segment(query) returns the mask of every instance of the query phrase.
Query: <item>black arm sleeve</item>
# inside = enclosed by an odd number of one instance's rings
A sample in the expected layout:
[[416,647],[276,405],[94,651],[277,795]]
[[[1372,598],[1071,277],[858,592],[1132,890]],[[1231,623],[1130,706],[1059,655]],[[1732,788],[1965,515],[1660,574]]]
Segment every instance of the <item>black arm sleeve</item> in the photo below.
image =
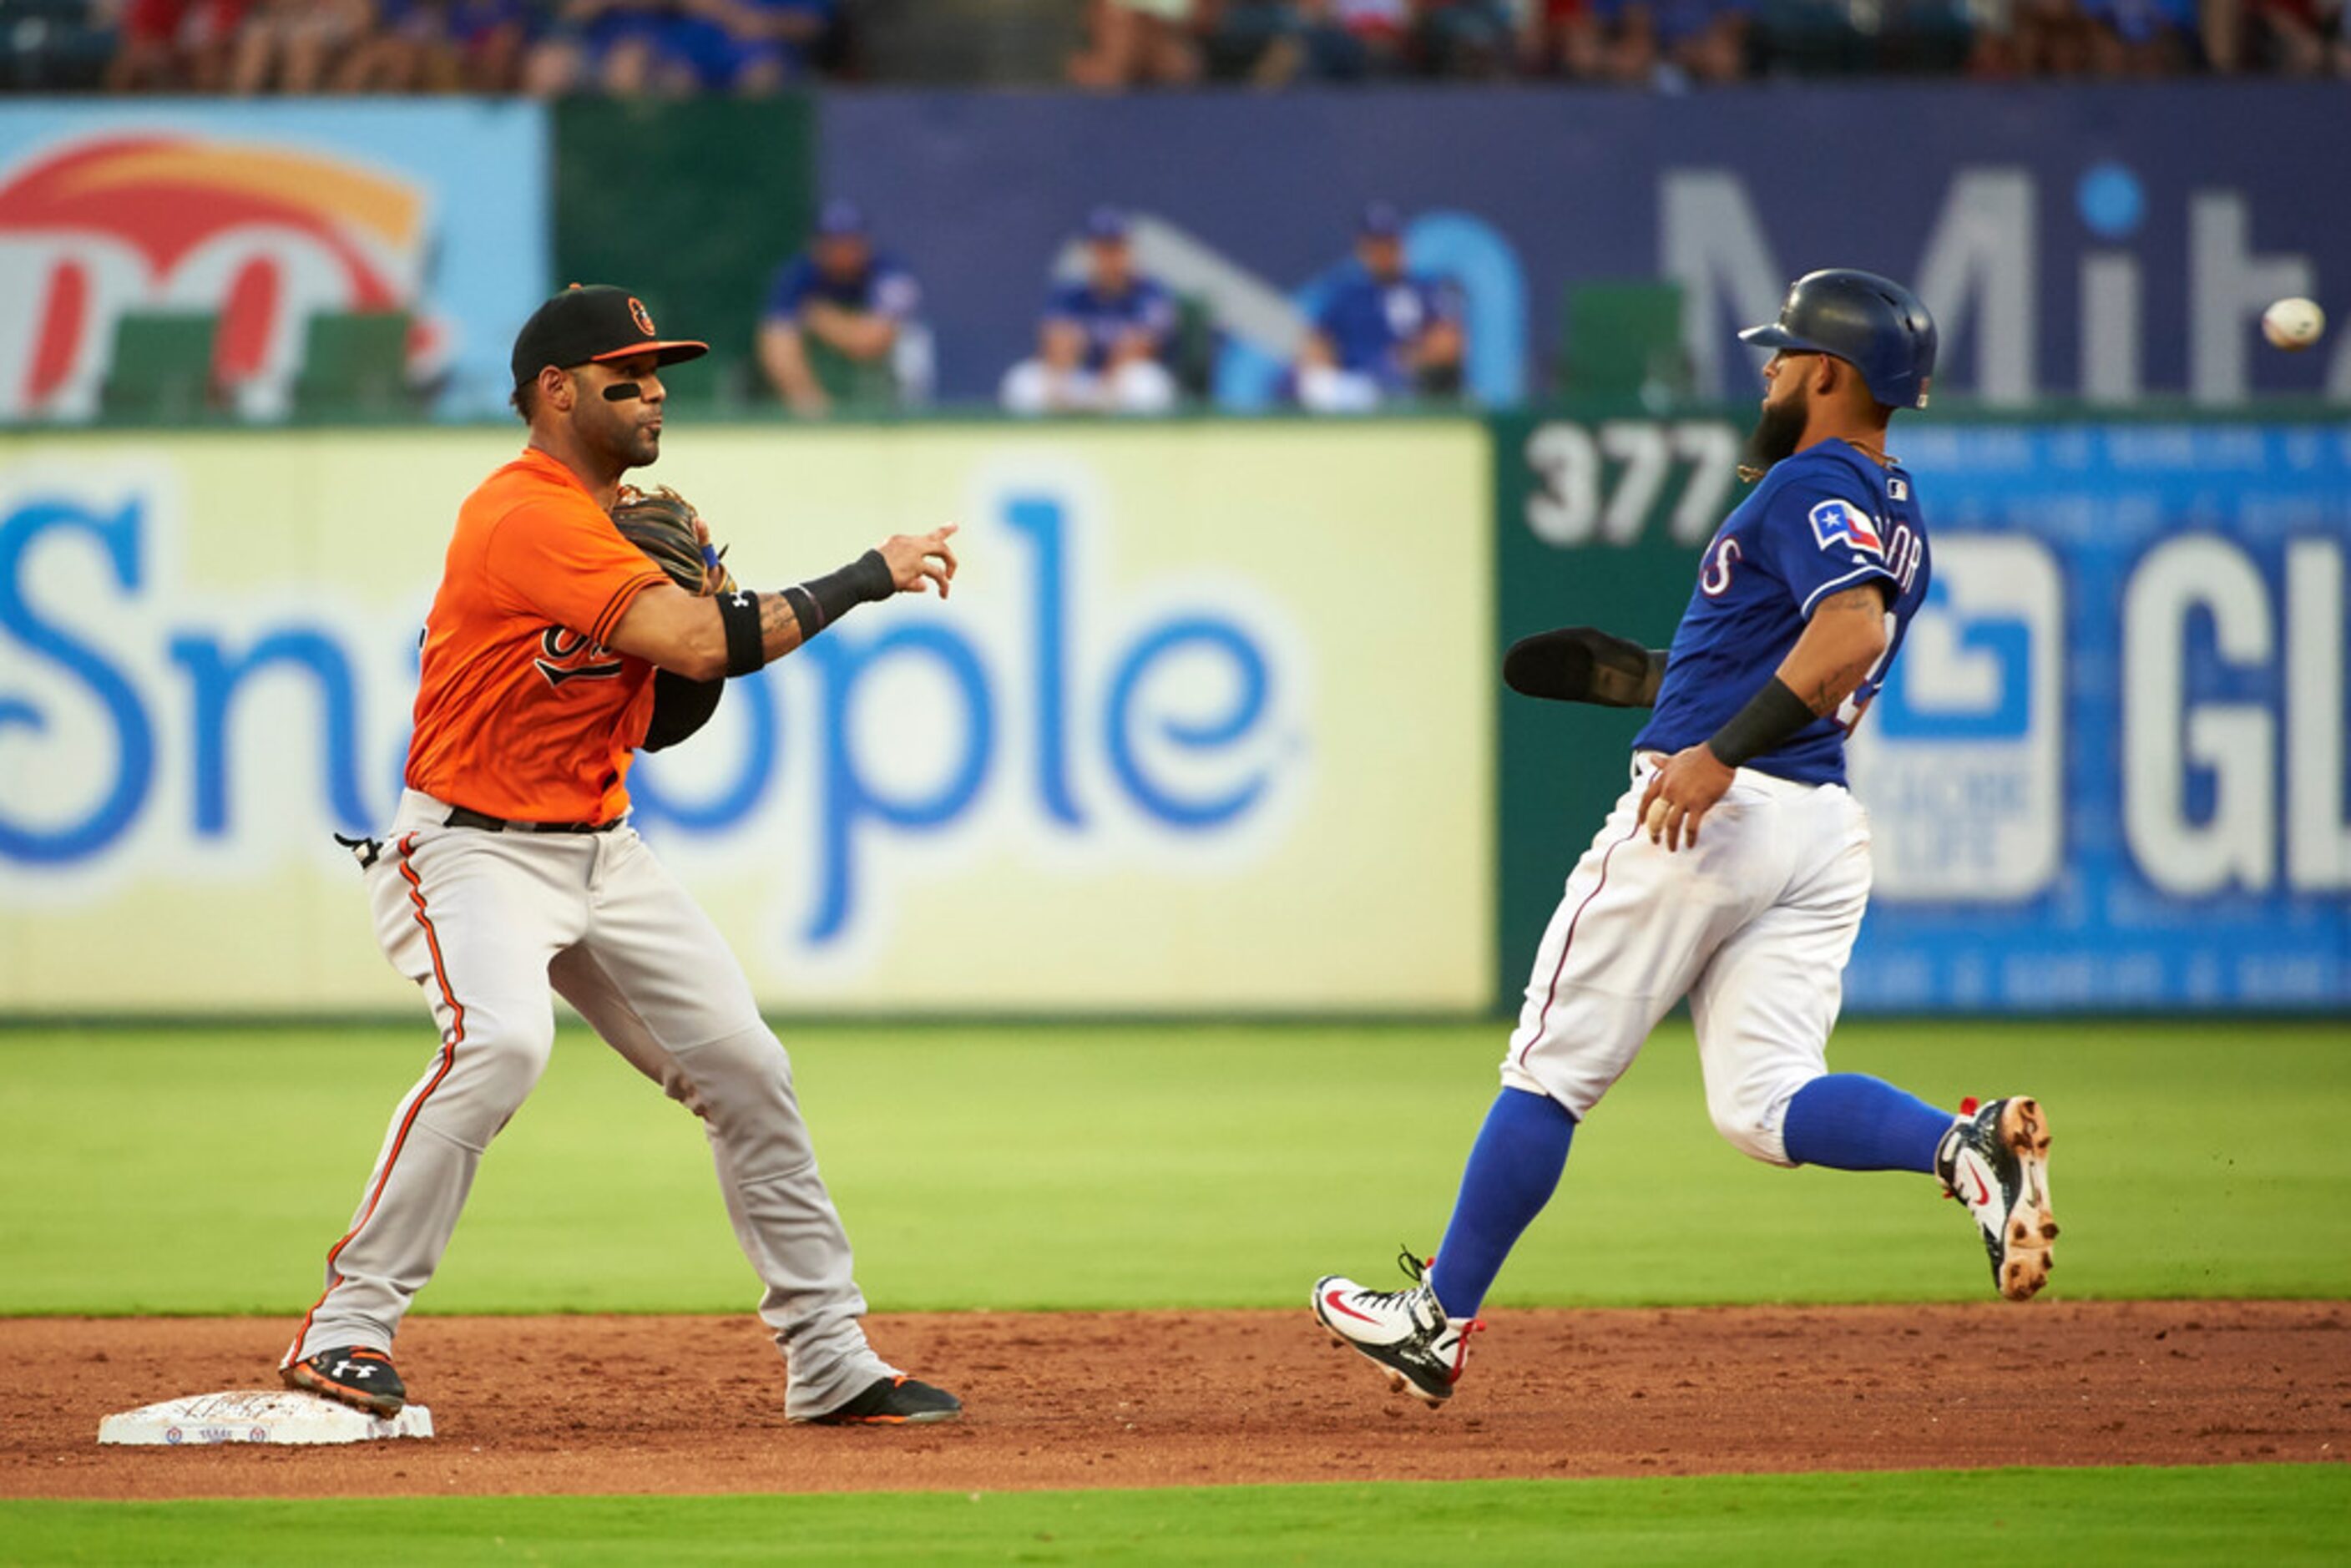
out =
[[1776,674],[1705,743],[1719,760],[1735,768],[1778,747],[1820,717]]
[[1585,625],[1540,633],[1519,641],[1507,653],[1503,667],[1504,681],[1512,690],[1532,697],[1623,707],[1653,706],[1667,655]]
[[684,740],[702,728],[715,712],[726,684],[724,678],[700,683],[665,670],[655,671],[655,706],[642,750],[659,751]]

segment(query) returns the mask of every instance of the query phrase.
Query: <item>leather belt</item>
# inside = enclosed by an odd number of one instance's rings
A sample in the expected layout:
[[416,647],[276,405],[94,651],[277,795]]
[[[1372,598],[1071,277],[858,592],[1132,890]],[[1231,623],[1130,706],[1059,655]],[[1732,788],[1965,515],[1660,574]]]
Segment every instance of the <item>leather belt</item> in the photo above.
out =
[[620,825],[622,818],[599,823],[571,822],[537,822],[505,820],[461,807],[452,807],[444,825],[494,832],[509,831],[547,834],[593,834],[610,831]]

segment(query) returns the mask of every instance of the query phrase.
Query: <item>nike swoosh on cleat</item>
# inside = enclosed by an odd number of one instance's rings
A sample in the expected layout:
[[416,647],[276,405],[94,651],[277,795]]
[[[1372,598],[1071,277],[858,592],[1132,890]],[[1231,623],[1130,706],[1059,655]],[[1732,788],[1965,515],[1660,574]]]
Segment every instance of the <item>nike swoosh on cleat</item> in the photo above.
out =
[[1979,1206],[1990,1204],[1990,1195],[1988,1188],[1979,1173],[1970,1172],[1979,1189],[1979,1197],[1975,1201]]
[[1332,1311],[1364,1322],[1377,1324],[1379,1320],[1367,1314],[1363,1313],[1344,1304],[1341,1298],[1343,1293],[1334,1290],[1324,1294],[1323,1302]]

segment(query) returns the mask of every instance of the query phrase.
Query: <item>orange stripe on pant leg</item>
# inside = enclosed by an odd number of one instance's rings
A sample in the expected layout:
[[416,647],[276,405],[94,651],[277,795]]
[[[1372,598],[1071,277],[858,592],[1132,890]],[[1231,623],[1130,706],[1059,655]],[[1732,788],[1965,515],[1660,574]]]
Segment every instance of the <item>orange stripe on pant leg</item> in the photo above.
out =
[[398,847],[400,874],[410,883],[415,919],[425,934],[435,979],[454,1020],[444,1040],[440,1065],[413,1102],[398,1130],[379,1176],[354,1226],[330,1249],[327,1260],[330,1279],[325,1290],[305,1315],[289,1353],[289,1360],[298,1355],[317,1312],[341,1280],[333,1268],[340,1254],[365,1226],[377,1207],[408,1135],[427,1100],[452,1070],[456,1048],[464,1040],[465,1009],[455,998],[446,975],[435,929],[430,918],[420,881],[407,860],[415,835],[412,833]]

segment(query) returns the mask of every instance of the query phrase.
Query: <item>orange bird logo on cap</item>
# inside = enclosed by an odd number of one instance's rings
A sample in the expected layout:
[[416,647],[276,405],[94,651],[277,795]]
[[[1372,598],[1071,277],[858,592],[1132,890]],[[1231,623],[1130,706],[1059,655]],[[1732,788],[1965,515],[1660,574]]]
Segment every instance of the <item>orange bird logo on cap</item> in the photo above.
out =
[[647,338],[657,336],[653,320],[646,308],[640,299],[631,296],[628,300],[628,307],[634,323]]

